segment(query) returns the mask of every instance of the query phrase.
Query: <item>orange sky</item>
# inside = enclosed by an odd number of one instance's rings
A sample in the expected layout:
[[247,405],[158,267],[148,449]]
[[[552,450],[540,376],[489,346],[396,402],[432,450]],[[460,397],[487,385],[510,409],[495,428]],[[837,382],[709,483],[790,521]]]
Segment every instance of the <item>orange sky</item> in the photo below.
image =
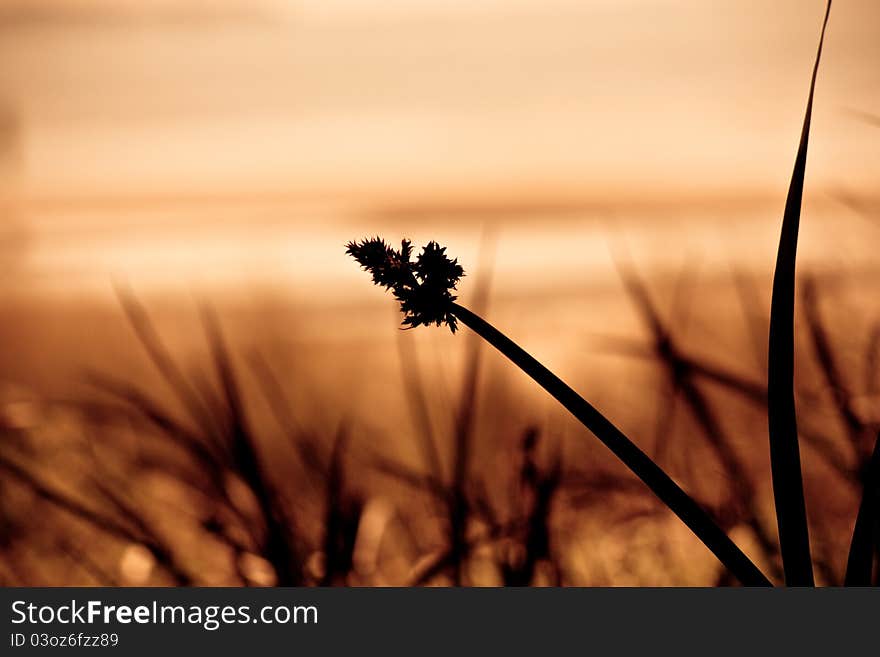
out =
[[[313,2],[263,3],[250,17],[221,20],[161,20],[152,14],[102,22],[94,16],[117,3],[94,2],[82,21],[8,21],[0,33],[0,101],[21,123],[22,185],[32,197],[258,190],[310,195],[323,193],[385,198],[410,195],[539,193],[613,197],[724,190],[751,193],[776,192],[787,177],[824,2],[820,1],[724,1],[526,2]],[[818,92],[811,175],[823,183],[871,184],[878,179],[877,133],[847,110],[880,111],[880,5],[870,0],[835,5]]]
[[[185,2],[140,3],[97,0],[81,3],[42,0],[3,4],[0,27],[0,196],[16,201],[15,232],[0,229],[0,266],[20,253],[18,235],[26,235],[31,273],[93,270],[105,278],[128,268],[174,276],[210,253],[216,262],[240,261],[245,271],[266,263],[266,249],[299,234],[329,240],[379,225],[363,214],[402,206],[446,223],[443,207],[530,206],[538,227],[543,206],[642,208],[697,200],[709,210],[759,202],[773,211],[780,207],[791,170],[824,3],[820,0],[609,0],[373,1],[367,0],[225,1],[207,15]],[[851,0],[834,4],[818,86],[808,173],[808,195],[824,202],[840,191],[865,199],[874,195],[880,175],[880,130],[857,113],[880,114],[880,2]],[[206,275],[230,274],[218,265]],[[175,241],[183,230],[189,248]]]

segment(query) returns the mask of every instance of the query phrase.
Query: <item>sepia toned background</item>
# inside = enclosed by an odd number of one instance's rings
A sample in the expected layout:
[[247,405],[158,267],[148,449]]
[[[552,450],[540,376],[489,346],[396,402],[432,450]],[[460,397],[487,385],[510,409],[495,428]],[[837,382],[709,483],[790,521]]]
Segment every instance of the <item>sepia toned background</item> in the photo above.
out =
[[[444,328],[400,333],[395,308],[344,253],[347,240],[378,234],[389,240],[438,241],[466,268],[460,295],[603,410],[721,515],[752,557],[774,566],[756,522],[773,534],[764,408],[741,388],[764,386],[769,285],[824,3],[819,1],[509,0],[225,0],[218,2],[87,0],[6,0],[0,6],[0,462],[3,583],[724,584],[713,558],[585,433],[502,359]],[[880,159],[880,4],[850,0],[834,6],[817,87],[799,257],[811,330],[803,332],[798,374],[806,431],[807,490],[824,583],[840,578],[855,511],[859,434],[879,420],[873,372],[880,314],[875,291]],[[672,357],[653,352],[642,283],[687,357],[737,380],[740,390],[704,373],[697,383],[750,481],[733,481],[700,433],[713,433],[670,380]],[[255,460],[236,449],[211,467],[181,448],[183,427],[233,440],[245,423]],[[158,342],[208,410],[196,418],[156,347]],[[831,342],[842,381],[833,382],[815,355],[823,335]],[[230,365],[248,419],[234,422],[235,409],[223,363]],[[162,426],[132,385],[182,423]],[[431,443],[440,454],[433,478],[421,446]],[[841,388],[860,426],[841,413]],[[555,483],[543,507],[542,476]]]

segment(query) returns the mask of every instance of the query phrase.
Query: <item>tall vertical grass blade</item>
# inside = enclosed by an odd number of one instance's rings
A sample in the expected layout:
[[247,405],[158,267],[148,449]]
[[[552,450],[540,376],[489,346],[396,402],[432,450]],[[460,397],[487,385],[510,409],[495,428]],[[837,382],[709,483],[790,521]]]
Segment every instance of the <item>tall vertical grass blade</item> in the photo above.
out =
[[831,4],[828,0],[812,75],[800,141],[786,201],[773,283],[769,337],[768,372],[768,410],[771,469],[783,566],[787,585],[810,586],[814,585],[798,439],[793,382],[794,376],[794,318],[796,255],[814,91]]
[[669,509],[678,516],[742,584],[752,586],[770,586],[771,582],[692,498],[685,492],[648,456],[601,413],[534,358],[506,336],[477,315],[453,302],[451,308],[458,320],[470,328],[503,354],[554,397],[621,460],[632,472],[638,476]]
[[853,532],[844,582],[846,586],[870,586],[872,582],[872,567],[875,554],[880,546],[880,435],[878,435],[869,464],[864,475],[864,490]]

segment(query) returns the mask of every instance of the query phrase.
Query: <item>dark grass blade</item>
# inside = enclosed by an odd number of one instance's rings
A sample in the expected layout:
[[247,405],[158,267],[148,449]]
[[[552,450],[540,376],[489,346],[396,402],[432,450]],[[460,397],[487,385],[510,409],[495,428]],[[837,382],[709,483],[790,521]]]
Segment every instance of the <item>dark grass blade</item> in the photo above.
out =
[[[863,446],[868,435],[869,427],[862,421],[853,405],[853,397],[832,349],[831,340],[819,309],[817,286],[814,278],[808,277],[804,280],[802,300],[807,327],[815,355],[825,382],[831,393],[834,406],[842,423],[847,430],[857,465],[840,471],[847,473],[849,481],[857,486],[861,483],[863,497],[853,534],[844,584],[856,586],[868,586],[871,582],[872,563],[880,545],[872,526],[877,519],[876,490],[876,465],[872,465],[870,452],[866,454]],[[816,560],[817,567],[821,567],[821,562]]]
[[346,585],[349,573],[353,570],[355,545],[362,508],[359,498],[346,491],[345,460],[350,445],[349,434],[345,427],[341,425],[335,437],[326,474],[325,495],[323,551],[324,555],[324,573],[319,582],[321,586]]
[[880,546],[880,435],[878,435],[869,464],[864,475],[864,489],[853,533],[844,582],[846,586],[870,586],[872,582],[872,567],[875,554]]
[[264,555],[274,567],[279,586],[295,586],[304,583],[300,565],[303,561],[297,527],[292,514],[282,502],[281,497],[263,462],[257,442],[246,413],[240,383],[234,369],[231,356],[224,339],[217,319],[212,310],[206,307],[202,309],[204,324],[223,398],[224,409],[218,409],[218,415],[225,416],[227,433],[237,470],[254,494],[265,525],[262,544]]
[[743,585],[770,586],[771,582],[710,518],[707,513],[637,446],[624,435],[616,426],[560,379],[511,340],[477,315],[457,304],[451,304],[457,318],[502,353],[540,385],[568,410],[640,478],[669,509],[679,517],[734,575]]
[[810,586],[814,584],[797,430],[794,387],[794,320],[796,255],[814,91],[831,4],[828,0],[812,75],[800,141],[786,201],[773,283],[770,319],[768,363],[768,410],[771,469],[780,541],[786,585]]
[[520,472],[520,497],[525,501],[530,501],[530,508],[526,510],[524,521],[525,529],[522,541],[525,558],[519,563],[502,562],[502,571],[506,586],[530,586],[534,581],[541,563],[547,564],[550,572],[550,585],[558,585],[560,578],[560,568],[554,556],[551,521],[554,504],[562,483],[562,457],[557,449],[548,468],[544,469],[539,466],[535,455],[539,434],[528,430],[521,447],[523,454],[523,462]]

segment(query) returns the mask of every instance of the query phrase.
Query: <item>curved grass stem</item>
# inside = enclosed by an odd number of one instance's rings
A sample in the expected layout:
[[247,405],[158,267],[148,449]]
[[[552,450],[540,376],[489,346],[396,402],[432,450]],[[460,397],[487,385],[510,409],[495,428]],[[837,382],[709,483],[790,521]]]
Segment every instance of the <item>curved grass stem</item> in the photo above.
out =
[[639,477],[670,510],[675,513],[741,583],[748,586],[772,586],[771,582],[694,500],[661,468],[599,411],[533,357],[493,326],[471,311],[453,302],[452,313],[463,323],[503,354],[549,393],[616,455],[635,475]]

